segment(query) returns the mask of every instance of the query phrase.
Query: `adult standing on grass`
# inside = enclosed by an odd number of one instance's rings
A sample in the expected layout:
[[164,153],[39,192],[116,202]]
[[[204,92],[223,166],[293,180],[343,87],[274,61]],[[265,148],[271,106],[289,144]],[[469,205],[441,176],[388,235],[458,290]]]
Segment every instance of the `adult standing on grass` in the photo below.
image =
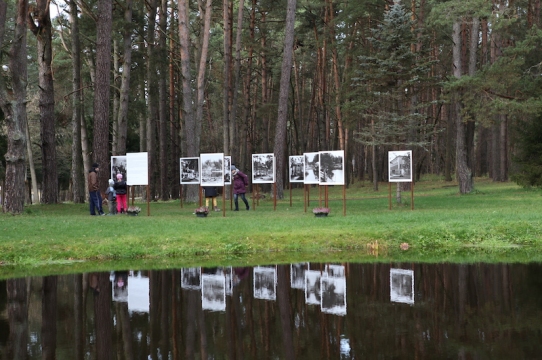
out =
[[105,215],[102,209],[102,201],[99,189],[97,172],[99,171],[99,163],[94,163],[88,175],[89,198],[90,208],[90,215],[96,215],[95,209],[97,209],[99,215]]
[[114,190],[116,191],[117,201],[117,213],[122,214],[122,213],[126,213],[127,207],[127,186],[126,181],[123,180],[123,176],[119,172],[116,176],[117,181],[114,186]]
[[239,211],[238,202],[238,197],[240,196],[246,206],[246,211],[250,210],[249,204],[245,197],[246,189],[248,185],[248,179],[247,175],[238,170],[233,164],[231,168],[233,179],[233,187],[234,195],[235,211]]

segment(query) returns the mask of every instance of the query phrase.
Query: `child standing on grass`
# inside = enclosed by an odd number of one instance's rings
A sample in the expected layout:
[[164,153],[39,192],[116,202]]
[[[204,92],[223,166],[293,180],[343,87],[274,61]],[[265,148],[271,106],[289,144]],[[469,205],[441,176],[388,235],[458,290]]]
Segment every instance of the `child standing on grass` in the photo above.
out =
[[117,200],[117,212],[120,213],[126,213],[127,209],[127,186],[126,181],[123,180],[123,176],[120,173],[116,175],[117,181],[114,185],[114,188],[116,192]]
[[217,187],[203,187],[205,195],[206,201],[206,205],[208,208],[209,204],[209,199],[213,200],[212,201],[213,210],[217,212],[221,210],[217,207],[217,201],[218,191]]
[[116,211],[116,192],[113,187],[115,182],[111,179],[109,179],[108,184],[109,182],[109,186],[107,189],[105,193],[107,197],[108,201],[108,205],[109,213],[108,215],[115,215]]

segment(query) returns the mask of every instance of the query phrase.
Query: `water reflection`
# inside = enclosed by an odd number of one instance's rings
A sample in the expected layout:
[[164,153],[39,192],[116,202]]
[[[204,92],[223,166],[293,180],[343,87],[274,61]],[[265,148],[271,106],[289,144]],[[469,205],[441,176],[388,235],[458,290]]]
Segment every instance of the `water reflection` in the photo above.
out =
[[197,268],[157,271],[126,271],[15,279],[0,281],[0,359],[270,359],[409,358],[537,358],[542,350],[540,342],[542,306],[542,265],[481,264],[465,265],[443,264],[328,264],[303,263],[275,266]]

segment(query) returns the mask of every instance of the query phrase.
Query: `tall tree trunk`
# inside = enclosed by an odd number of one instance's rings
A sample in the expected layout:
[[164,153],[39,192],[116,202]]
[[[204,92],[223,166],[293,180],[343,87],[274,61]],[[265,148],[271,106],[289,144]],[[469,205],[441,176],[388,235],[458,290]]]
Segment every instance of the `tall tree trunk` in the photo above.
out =
[[205,84],[206,68],[207,64],[210,34],[210,29],[212,10],[212,0],[206,0],[204,13],[203,16],[203,27],[201,43],[201,49],[198,69],[197,78],[196,110],[195,125],[195,133],[196,137],[195,142],[196,149],[200,149],[200,143],[201,131],[203,120],[203,110],[205,91]]
[[85,178],[83,170],[82,141],[81,129],[82,113],[82,106],[83,102],[82,93],[81,68],[81,59],[80,55],[81,49],[79,37],[79,19],[77,15],[77,5],[75,0],[69,0],[70,14],[71,35],[72,77],[72,89],[73,93],[72,100],[73,113],[72,114],[72,149],[71,175],[72,187],[72,199],[74,203],[84,203],[85,199]]
[[[182,97],[183,101],[182,112],[182,117],[184,121],[186,156],[191,157],[199,156],[196,140],[196,127],[194,113],[193,111],[192,80],[190,65],[190,33],[188,13],[188,0],[179,0],[178,4],[179,22],[179,42],[181,59],[182,89]],[[194,201],[198,200],[198,189],[190,185],[185,193],[187,200]]]
[[502,114],[500,117],[500,139],[499,143],[500,145],[499,150],[500,164],[499,169],[500,167],[499,179],[502,183],[508,180],[508,136],[508,118],[506,114]]
[[237,105],[239,96],[238,92],[241,80],[240,79],[241,50],[242,42],[241,44],[244,6],[244,0],[239,0],[237,21],[235,49],[235,60],[233,76],[233,91],[232,108],[230,120],[230,145],[231,143],[229,155],[235,156],[232,152],[234,147],[232,145],[237,143]]
[[120,92],[117,88],[117,80],[119,77],[120,64],[119,51],[119,47],[117,39],[113,39],[113,51],[112,55],[113,61],[113,66],[112,73],[113,71],[112,102],[112,115],[111,136],[112,140],[111,151],[111,155],[119,155],[117,147],[118,147],[119,128],[118,119],[120,105]]
[[159,135],[160,167],[160,197],[164,202],[170,199],[170,191],[168,185],[168,153],[169,136],[168,138],[167,97],[168,94],[166,81],[167,67],[167,57],[168,59],[166,39],[168,14],[167,9],[167,0],[161,0],[159,17],[159,24],[160,28],[158,45],[159,49],[157,53],[160,54],[159,66],[160,70],[160,75],[158,80],[159,94]]
[[275,133],[274,146],[276,161],[276,181],[277,195],[279,199],[283,199],[283,188],[286,153],[286,141],[288,114],[288,103],[290,84],[290,80],[293,56],[294,31],[296,7],[296,0],[288,0],[287,4],[286,21],[285,35],[283,53],[279,94],[278,113]]
[[52,26],[50,18],[49,5],[49,0],[37,0],[34,12],[29,12],[27,20],[29,28],[36,37],[37,42],[39,97],[40,125],[43,178],[41,202],[47,204],[53,204],[58,202],[58,179],[57,170],[54,107],[55,109],[53,78],[51,65],[52,61]]
[[[4,210],[17,215],[24,210],[25,190],[25,164],[26,140],[25,131],[27,124],[26,102],[27,68],[26,33],[26,20],[28,9],[28,0],[17,0],[17,5],[15,29],[9,52],[9,69],[8,74],[12,80],[11,88],[13,93],[8,96],[8,90],[3,77],[0,78],[0,106],[4,114],[8,134],[7,149],[5,156],[6,164]],[[7,5],[6,1],[0,0],[0,48],[3,48],[5,32]]]
[[224,144],[224,153],[228,154],[231,153],[230,148],[231,143],[230,140],[230,124],[231,120],[230,116],[231,90],[231,72],[232,52],[232,19],[230,15],[231,0],[223,0],[223,10],[224,42],[223,46],[224,50],[224,64],[223,87],[223,122]]
[[26,132],[25,132],[27,140],[26,145],[27,146],[28,162],[29,167],[31,176],[32,190],[31,203],[34,204],[39,200],[39,192],[37,184],[36,174],[34,161],[33,156],[29,126],[27,121],[26,128]]
[[179,191],[175,191],[172,189],[178,189],[180,182],[180,173],[179,169],[180,165],[179,160],[180,156],[179,139],[179,130],[176,123],[176,110],[175,106],[176,102],[176,83],[177,75],[175,63],[179,60],[175,57],[176,51],[175,30],[176,17],[175,13],[175,1],[171,0],[169,36],[169,47],[170,51],[169,62],[169,110],[170,132],[171,140],[170,144],[171,148],[170,165],[169,165],[173,175],[170,184],[172,191],[171,193],[172,199],[179,199]]
[[98,11],[96,57],[96,70],[94,92],[94,125],[93,148],[93,155],[94,161],[100,165],[101,169],[98,173],[99,189],[105,189],[110,173],[106,170],[109,163],[109,117],[110,85],[111,51],[112,9],[112,4],[110,0],[98,0]]
[[[460,193],[462,194],[471,193],[473,185],[472,180],[472,172],[468,165],[466,133],[466,126],[461,116],[462,106],[458,95],[454,105],[455,106],[456,140],[456,170]],[[453,25],[453,32],[452,36],[453,44],[453,75],[459,79],[462,75],[462,69],[461,52],[462,48],[461,35],[461,21],[456,20]]]
[[333,75],[334,82],[335,88],[335,114],[337,121],[338,131],[339,149],[346,151],[345,144],[345,131],[343,127],[342,113],[341,108],[341,93],[340,78],[338,66],[338,58],[337,45],[335,41],[334,20],[334,15],[333,2],[330,0],[328,0],[329,4],[330,22],[331,23],[330,30],[330,37],[332,44],[332,53]]
[[157,154],[155,145],[156,141],[156,127],[159,116],[157,105],[159,100],[156,65],[159,60],[156,53],[155,38],[156,24],[154,20],[156,16],[158,4],[158,0],[150,0],[146,2],[147,8],[147,16],[149,20],[147,25],[146,38],[147,45],[146,70],[147,94],[146,142],[146,146],[148,154],[149,182],[149,192],[152,200],[156,199],[156,188],[155,184],[156,178],[156,164]]
[[124,22],[125,24],[123,36],[123,55],[122,74],[120,92],[120,100],[117,123],[118,128],[116,150],[118,155],[126,155],[127,129],[127,121],[131,81],[132,37],[133,31],[130,25],[132,21],[132,13],[133,11],[132,0],[125,0],[124,17]]

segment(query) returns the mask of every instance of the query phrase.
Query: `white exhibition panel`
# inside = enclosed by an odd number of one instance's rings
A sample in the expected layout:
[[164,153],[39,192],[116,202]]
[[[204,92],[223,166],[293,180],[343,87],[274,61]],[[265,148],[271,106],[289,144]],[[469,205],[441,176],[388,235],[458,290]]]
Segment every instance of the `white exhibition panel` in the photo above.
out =
[[127,171],[127,178],[128,180],[127,185],[131,186],[134,185],[148,185],[148,152],[142,152],[138,153],[126,153]]

